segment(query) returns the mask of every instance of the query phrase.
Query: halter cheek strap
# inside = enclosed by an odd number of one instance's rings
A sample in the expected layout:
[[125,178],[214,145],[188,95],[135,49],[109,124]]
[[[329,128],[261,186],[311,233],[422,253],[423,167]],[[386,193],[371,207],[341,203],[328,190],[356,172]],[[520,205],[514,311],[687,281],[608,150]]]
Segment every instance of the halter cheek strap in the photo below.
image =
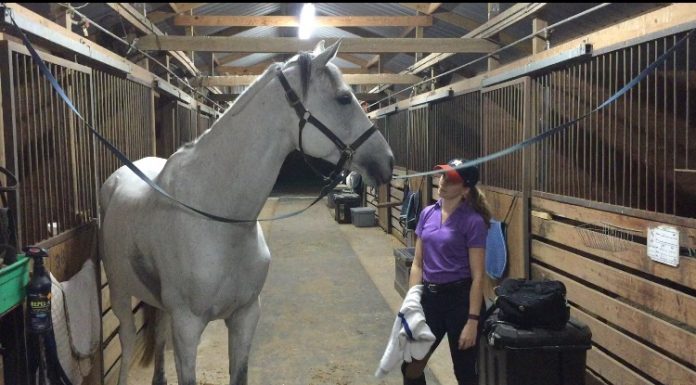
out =
[[[376,127],[373,125],[351,144],[347,145],[320,121],[313,116],[304,106],[299,97],[290,85],[282,70],[278,69],[278,78],[285,91],[285,95],[290,105],[295,111],[299,119],[298,127],[299,129],[299,149],[305,161],[316,174],[320,176],[325,180],[332,180],[340,175],[342,179],[345,170],[349,166],[356,151],[373,133],[377,131]],[[334,169],[328,176],[324,175],[313,166],[309,160],[303,148],[303,129],[307,123],[310,123],[331,140],[340,151],[341,155]]]

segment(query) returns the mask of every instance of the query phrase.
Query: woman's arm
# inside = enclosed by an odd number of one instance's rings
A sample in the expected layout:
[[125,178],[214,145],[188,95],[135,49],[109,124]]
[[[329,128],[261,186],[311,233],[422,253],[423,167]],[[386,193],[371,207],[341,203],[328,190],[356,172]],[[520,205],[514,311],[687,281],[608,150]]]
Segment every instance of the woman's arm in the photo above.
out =
[[[469,296],[469,307],[468,311],[470,315],[480,316],[480,311],[483,299],[483,281],[485,265],[485,248],[469,248],[469,260],[472,277],[472,283]],[[476,342],[478,327],[478,320],[468,319],[463,329],[459,339],[459,349],[463,350],[474,346]]]
[[485,267],[485,248],[469,248],[469,260],[472,279],[472,284],[470,292],[469,305],[469,314],[479,315],[483,299],[483,283]]
[[420,238],[416,236],[416,241],[414,259],[411,267],[409,279],[409,288],[422,283],[422,263],[423,259],[422,250],[422,243]]

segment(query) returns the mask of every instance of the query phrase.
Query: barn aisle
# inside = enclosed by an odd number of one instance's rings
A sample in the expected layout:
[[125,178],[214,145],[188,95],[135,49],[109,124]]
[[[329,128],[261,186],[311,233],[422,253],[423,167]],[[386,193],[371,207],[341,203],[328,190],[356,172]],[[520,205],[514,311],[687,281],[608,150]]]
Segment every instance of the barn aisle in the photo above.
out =
[[[393,279],[393,259],[386,234],[378,228],[360,229],[348,224],[338,225],[323,201],[298,216],[263,225],[272,255],[271,269],[262,294],[262,314],[252,348],[249,369],[249,385],[363,385],[367,384],[396,385],[402,383],[400,374],[395,372],[378,381],[373,375],[385,347],[394,318],[394,306],[400,305],[400,297],[390,285]],[[228,384],[227,342],[226,329],[222,320],[210,323],[204,334],[199,348],[198,367],[198,384]],[[311,200],[296,195],[269,199],[262,216],[284,213],[305,207]],[[151,368],[144,369],[134,366],[131,373],[131,383],[145,385],[150,383]],[[362,263],[370,252],[370,244],[381,244],[379,263],[370,265],[370,275]],[[167,350],[167,375],[170,383],[176,383],[171,349]],[[426,374],[429,384],[440,385],[429,370]],[[437,350],[446,352],[446,345]],[[381,280],[373,282],[372,277]]]

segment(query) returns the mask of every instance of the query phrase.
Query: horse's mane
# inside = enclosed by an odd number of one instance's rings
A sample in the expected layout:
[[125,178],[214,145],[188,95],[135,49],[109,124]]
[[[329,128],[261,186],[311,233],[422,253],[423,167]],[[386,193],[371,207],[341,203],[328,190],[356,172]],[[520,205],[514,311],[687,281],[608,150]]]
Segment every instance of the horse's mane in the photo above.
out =
[[[284,63],[278,62],[272,64],[245,90],[239,96],[222,116],[228,115],[233,116],[237,115],[258,93],[262,89],[273,79],[277,71],[282,66],[283,70],[296,62],[300,67],[302,95],[306,97],[311,71],[311,66],[312,56],[309,52],[304,52],[297,55]],[[181,147],[187,148],[191,147],[214,127],[213,125],[196,139],[185,144]]]

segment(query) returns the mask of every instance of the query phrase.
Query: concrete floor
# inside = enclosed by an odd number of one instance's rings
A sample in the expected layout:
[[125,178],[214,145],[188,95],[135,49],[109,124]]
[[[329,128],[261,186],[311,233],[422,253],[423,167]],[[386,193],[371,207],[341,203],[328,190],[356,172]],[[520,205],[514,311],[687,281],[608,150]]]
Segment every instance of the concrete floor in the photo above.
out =
[[[393,287],[394,271],[393,247],[404,247],[378,228],[357,228],[349,224],[339,225],[333,219],[333,210],[328,209],[324,202],[319,202],[303,214],[283,220],[262,223],[272,255],[270,271],[262,293],[262,313],[254,340],[249,365],[249,385],[361,385],[366,384],[395,385],[403,383],[398,368],[380,381],[373,376],[386,345],[394,318],[402,299]],[[228,384],[227,331],[222,320],[208,324],[198,349],[197,376],[199,384]],[[437,350],[426,373],[429,385],[455,385],[446,340]],[[286,195],[269,199],[260,217],[266,217],[304,208],[311,200],[309,196]],[[134,365],[129,376],[129,384],[150,385],[152,368],[142,368]],[[167,377],[170,384],[177,383],[171,348],[167,348]]]

